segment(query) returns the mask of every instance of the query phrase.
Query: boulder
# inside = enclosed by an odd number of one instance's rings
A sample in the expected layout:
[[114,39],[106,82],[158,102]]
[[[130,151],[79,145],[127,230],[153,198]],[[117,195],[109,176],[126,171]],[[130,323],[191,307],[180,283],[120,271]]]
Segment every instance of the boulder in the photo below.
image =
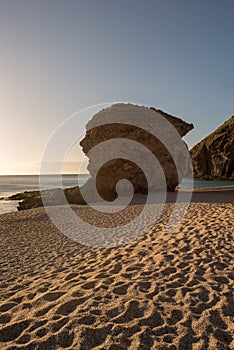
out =
[[24,198],[22,202],[19,202],[18,206],[17,207],[18,211],[29,209],[40,207],[44,206],[40,195],[36,195],[33,197],[34,196]]
[[64,189],[58,188],[52,190],[34,191],[25,192],[21,194],[20,193],[8,198],[10,199],[19,200],[23,199],[18,205],[17,209],[19,211],[34,208],[40,207],[44,205],[49,206],[66,204],[66,199],[69,204],[78,204],[82,205],[86,204],[80,192],[80,188],[77,186],[73,187]]
[[[156,180],[153,188],[149,188],[144,171],[131,160],[131,156],[134,157],[134,144],[128,153],[125,145],[122,146],[122,140],[126,139],[135,141],[139,144],[145,146],[156,158],[159,162],[165,175],[167,191],[174,191],[183,176],[179,176],[171,152],[173,150],[174,156],[180,163],[180,169],[185,171],[179,175],[186,175],[188,166],[187,159],[182,159],[180,149],[182,143],[177,141],[193,128],[193,125],[187,123],[181,119],[168,114],[162,111],[151,108],[129,104],[117,104],[98,112],[86,126],[87,130],[84,138],[80,143],[83,151],[89,159],[88,169],[91,176],[89,183],[85,185],[88,194],[88,184],[92,189],[96,178],[96,186],[99,193],[105,200],[112,200],[117,197],[116,186],[117,182],[122,179],[129,180],[133,186],[134,192],[146,194],[149,191],[159,191],[164,188],[161,179],[161,173],[156,170],[154,174],[151,174]],[[103,159],[108,159],[108,154],[112,148],[117,149],[120,155],[125,152],[130,155],[130,160],[121,158],[113,159],[103,164],[97,172],[97,164]],[[103,142],[111,140],[110,146],[105,148],[100,154],[100,157],[92,153],[92,149]],[[115,119],[123,116],[123,121],[128,120],[133,122],[137,119],[143,120],[143,128],[137,127],[131,123],[127,124],[123,123],[114,123]],[[167,145],[165,145],[156,137],[150,132],[152,125],[148,124],[148,116],[152,120],[158,135],[163,135]],[[163,121],[165,118],[173,128],[177,130],[178,134],[178,139],[175,138],[173,133],[170,135],[172,131]],[[142,154],[140,161],[140,165],[147,166],[148,159]],[[129,192],[128,183],[124,183],[122,192]],[[113,141],[119,138],[121,139],[118,143]],[[159,114],[162,118],[156,118]],[[167,150],[169,145],[171,150]],[[137,153],[142,151],[137,149]]]
[[[181,119],[154,108],[121,103],[113,105],[97,113],[86,126],[86,134],[80,144],[85,154],[89,159],[88,169],[91,175],[88,181],[81,187],[68,188],[63,191],[69,204],[83,204],[100,201],[100,195],[104,200],[113,201],[118,195],[115,187],[119,185],[119,180],[127,180],[118,187],[119,194],[127,194],[131,189],[135,193],[145,194],[149,191],[158,191],[163,190],[174,191],[183,177],[187,174],[189,165],[188,158],[181,156],[181,145],[186,149],[181,138],[189,131],[193,129],[193,125],[187,123]],[[42,191],[44,202],[48,205],[64,204],[64,197],[61,189]],[[19,205],[18,210],[33,208],[44,205],[40,196],[36,192],[34,196],[28,195]],[[151,167],[151,157],[158,159],[158,166]],[[102,148],[103,141],[111,141],[106,147]],[[92,151],[100,145],[99,154]],[[116,156],[108,160],[108,158],[113,151]],[[146,173],[153,181],[148,184]],[[135,158],[139,160],[138,164],[134,163]],[[180,176],[177,171],[178,166],[180,170]],[[141,125],[135,125],[137,120]]]
[[190,150],[190,154],[193,166],[194,176],[199,179],[219,179],[234,180],[234,115],[226,121],[226,122],[205,138],[197,144]]

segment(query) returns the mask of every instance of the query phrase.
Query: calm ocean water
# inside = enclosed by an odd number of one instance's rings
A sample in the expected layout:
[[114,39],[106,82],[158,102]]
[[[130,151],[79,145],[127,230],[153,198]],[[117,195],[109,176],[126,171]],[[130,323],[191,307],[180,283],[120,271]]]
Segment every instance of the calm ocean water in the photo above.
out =
[[[39,176],[35,175],[10,175],[12,176],[6,175],[8,176],[0,176],[0,197],[7,197],[13,194],[20,192],[38,190],[39,188]],[[73,186],[82,185],[86,182],[89,177],[89,174],[81,174],[79,175],[63,175],[63,188],[71,187]],[[234,186],[234,181],[202,181],[194,180],[194,187],[226,186]],[[15,211],[17,210],[18,201],[14,201],[0,200],[0,214]],[[58,176],[54,175],[43,176],[46,184],[46,188],[55,188],[57,182]],[[191,180],[187,179],[183,179],[180,187],[187,188],[191,187]]]
[[[39,175],[8,175],[6,176],[0,176],[0,198],[5,197],[9,197],[9,196],[20,192],[38,190],[39,188]],[[71,187],[79,185],[83,185],[87,180],[90,176],[87,174],[82,174],[78,175],[63,175],[62,180],[63,188]],[[0,200],[0,214],[15,211],[17,210],[18,200],[14,201]],[[58,180],[58,176],[54,175],[44,175],[44,182],[46,188],[55,188]]]

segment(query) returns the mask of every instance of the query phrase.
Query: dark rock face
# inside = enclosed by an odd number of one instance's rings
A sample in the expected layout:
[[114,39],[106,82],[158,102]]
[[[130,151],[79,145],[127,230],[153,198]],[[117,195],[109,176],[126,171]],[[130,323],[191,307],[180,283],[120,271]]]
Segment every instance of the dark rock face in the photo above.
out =
[[18,208],[17,206],[18,211],[29,209],[40,207],[44,206],[43,205],[43,203],[41,197],[37,197],[38,196],[34,197],[26,198],[21,202],[19,202]]
[[[88,169],[91,175],[90,184],[96,175],[96,186],[99,193],[105,200],[112,200],[117,197],[116,184],[120,179],[126,179],[130,181],[133,186],[135,193],[147,193],[149,189],[144,172],[133,161],[125,159],[113,159],[103,165],[96,174],[96,169],[95,164],[97,161],[96,157],[89,153],[94,147],[103,142],[109,140],[113,140],[117,138],[132,140],[146,147],[155,157],[159,162],[165,175],[167,191],[174,191],[181,179],[178,176],[177,168],[167,147],[157,138],[147,131],[133,125],[117,123],[110,123],[111,117],[114,116],[131,115],[137,119],[137,118],[146,116],[145,120],[147,125],[147,117],[155,118],[155,122],[158,134],[170,134],[170,130],[160,120],[156,118],[158,114],[167,120],[177,131],[181,138],[193,128],[193,124],[189,124],[178,118],[156,109],[143,107],[130,104],[116,104],[96,114],[93,118],[87,125],[86,135],[80,144],[89,159]],[[177,148],[177,161],[180,156],[180,151],[178,141],[167,135],[166,138],[175,151]],[[162,189],[162,184],[160,181],[160,174],[152,174],[156,180],[156,184],[154,188],[150,188],[150,190],[156,191]],[[180,159],[180,169],[187,169],[186,159]],[[123,147],[120,143],[113,146],[110,143],[110,147],[116,147],[120,152]],[[145,162],[143,154],[140,161],[143,166]],[[109,150],[104,150],[102,156],[103,158]],[[102,125],[97,126],[100,120]],[[134,149],[131,153],[134,154]]]
[[[80,192],[80,188],[78,186],[76,187],[67,188],[63,190],[59,188],[52,190],[46,190],[41,192],[39,191],[25,192],[21,194],[17,194],[16,198],[12,196],[14,198],[9,197],[9,199],[17,199],[22,200],[17,207],[18,211],[35,208],[41,207],[45,204],[48,206],[53,205],[57,205],[66,204],[66,200],[71,204],[78,204],[82,205],[86,204]],[[65,194],[65,199],[64,197]]]
[[234,115],[225,122],[225,123],[204,139],[201,141],[190,150],[190,153],[193,166],[194,176],[200,179],[221,179],[234,180]]
[[[162,171],[164,174],[167,191],[174,191],[183,177],[185,176],[188,168],[188,160],[181,156],[181,144],[187,150],[180,138],[193,128],[193,124],[189,124],[178,118],[156,109],[129,104],[116,104],[99,112],[98,112],[86,126],[87,131],[84,138],[80,143],[84,152],[89,159],[88,169],[90,173],[91,177],[81,188],[77,187],[69,188],[64,190],[65,197],[70,204],[83,204],[100,201],[100,197],[108,201],[114,200],[118,196],[116,190],[116,185],[120,179],[127,179],[133,186],[134,193],[146,193],[149,191],[159,191],[163,189],[162,176]],[[53,205],[64,204],[64,196],[59,189],[54,190],[43,191],[42,195],[46,205]],[[43,205],[41,197],[28,194],[19,205],[18,210],[33,208]],[[145,148],[159,161],[159,166],[151,169],[149,160],[139,149],[136,144]],[[98,157],[96,153],[92,154],[92,150],[103,141],[111,141],[110,147],[102,150]],[[96,169],[98,162],[106,158],[114,147],[117,156],[106,162],[100,167]],[[147,182],[146,176],[141,166],[145,169],[149,170],[150,176],[155,180],[151,188]],[[151,129],[148,120],[151,120],[151,126],[157,131],[156,135],[162,135],[166,141],[166,145],[151,133]],[[123,150],[128,152],[130,158],[118,157]],[[142,128],[132,124],[137,119],[143,121]],[[117,117],[123,117],[123,123],[110,122]],[[140,160],[140,165],[131,160],[131,156],[137,156]],[[134,141],[128,148],[123,141]],[[122,194],[128,192],[129,188],[122,187]],[[178,175],[178,167],[185,172]],[[121,140],[118,142],[113,144],[112,140]],[[124,186],[130,186],[126,182]],[[85,199],[82,197],[85,192]]]

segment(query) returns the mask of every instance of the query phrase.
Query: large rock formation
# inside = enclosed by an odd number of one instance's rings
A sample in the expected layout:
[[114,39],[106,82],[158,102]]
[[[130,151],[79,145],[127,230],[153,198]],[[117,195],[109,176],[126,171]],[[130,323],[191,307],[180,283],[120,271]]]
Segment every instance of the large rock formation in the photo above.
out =
[[[166,181],[166,186],[168,191],[174,191],[181,180],[181,175],[185,175],[188,165],[188,161],[185,157],[181,157],[181,146],[183,143],[180,138],[193,128],[193,124],[189,124],[178,118],[156,109],[129,104],[116,104],[97,113],[87,125],[87,129],[85,137],[80,143],[84,153],[89,157],[89,163],[88,167],[91,177],[86,186],[87,187],[91,184],[96,174],[96,185],[98,191],[105,200],[112,200],[117,197],[116,188],[116,183],[121,179],[127,179],[132,183],[135,193],[147,193],[148,189],[153,191],[162,190],[161,173],[156,171],[150,176],[155,177],[154,186],[149,189],[145,175],[141,168],[131,161],[131,157],[134,157],[134,144],[129,151],[130,160],[123,159],[120,155],[119,159],[114,159],[107,162],[97,172],[96,163],[106,158],[107,153],[114,147],[118,149],[119,155],[126,152],[126,145],[122,145],[124,139],[132,140],[145,147],[152,152],[161,165]],[[96,154],[89,153],[93,148],[104,141],[117,139],[118,138],[122,139],[118,142],[110,143],[110,149],[106,148],[100,155],[100,160]],[[140,165],[150,168],[149,160],[142,154],[140,161]],[[156,134],[164,136],[165,145],[160,141],[158,137],[153,136],[148,130],[150,131],[155,126]],[[133,123],[139,118],[144,121],[143,128],[136,127]],[[183,169],[184,173],[179,176],[177,170],[174,160],[178,161],[180,170]],[[123,116],[123,123],[119,123],[111,122]],[[177,137],[172,133],[177,129]],[[154,125],[150,125],[148,119],[152,121]],[[125,124],[130,120],[129,125]],[[123,192],[128,190],[126,187]],[[142,152],[138,149],[137,152]]]
[[[88,169],[91,176],[87,183],[80,188],[79,187],[69,188],[64,190],[67,201],[72,204],[85,204],[85,202],[96,202],[100,200],[99,195],[106,200],[112,201],[117,197],[116,186],[119,180],[126,179],[130,181],[133,187],[135,193],[143,193],[165,189],[163,186],[165,181],[167,191],[174,191],[184,175],[186,175],[189,164],[188,159],[184,156],[187,150],[181,138],[189,131],[193,129],[193,125],[189,124],[178,118],[156,109],[129,104],[116,104],[99,112],[98,112],[86,126],[87,131],[84,138],[80,143],[84,152],[89,159]],[[63,204],[64,199],[59,190],[55,190],[42,193],[43,197],[48,205],[58,204],[60,197]],[[34,200],[31,196],[20,203],[18,209],[22,210],[43,205],[40,197]],[[128,192],[129,182],[125,183],[120,192],[122,194]],[[151,159],[155,157],[159,162],[157,167],[151,167]],[[153,180],[151,184],[147,184],[146,175],[144,169],[147,169],[148,176]],[[110,140],[108,147],[103,147],[103,142]],[[98,153],[93,151],[99,144],[101,148]],[[135,157],[139,159],[138,166],[134,161]],[[112,152],[116,153],[115,156],[108,158]],[[144,148],[149,149],[147,157]],[[133,124],[141,124],[141,128]],[[125,144],[131,140],[131,144]]]
[[194,171],[194,177],[201,179],[223,179],[234,180],[234,116],[233,116],[227,120],[227,121],[208,136],[201,141],[193,147],[190,151],[190,153]]

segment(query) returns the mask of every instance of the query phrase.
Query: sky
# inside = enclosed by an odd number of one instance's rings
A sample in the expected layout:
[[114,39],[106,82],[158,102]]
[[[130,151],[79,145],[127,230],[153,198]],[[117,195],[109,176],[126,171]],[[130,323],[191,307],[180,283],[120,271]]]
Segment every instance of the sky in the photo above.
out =
[[[154,106],[194,124],[194,129],[184,138],[190,148],[234,114],[234,19],[234,1],[230,0],[219,1],[213,0],[194,1],[182,0],[68,0],[0,0],[0,119],[1,123],[0,152],[0,174],[27,174],[39,172],[41,157],[48,141],[56,128],[70,116],[78,111],[94,105],[116,101],[130,102],[147,106]],[[90,117],[82,118],[77,115],[77,136],[85,133],[85,125]],[[76,149],[73,154],[79,162],[80,151]],[[75,172],[70,166],[68,172]],[[70,161],[75,160],[70,156]]]

